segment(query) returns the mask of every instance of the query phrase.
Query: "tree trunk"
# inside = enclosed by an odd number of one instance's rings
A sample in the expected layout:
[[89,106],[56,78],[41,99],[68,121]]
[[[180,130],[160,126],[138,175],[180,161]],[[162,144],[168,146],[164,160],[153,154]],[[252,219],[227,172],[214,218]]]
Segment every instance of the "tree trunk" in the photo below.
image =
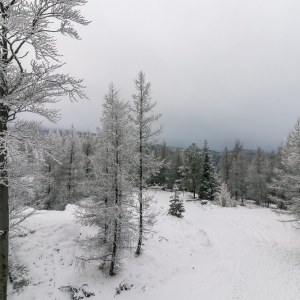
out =
[[[142,183],[142,157],[140,160],[140,166],[139,191],[139,197],[138,195],[139,201],[139,235],[137,247],[135,254],[138,256],[141,252],[142,241],[143,235],[143,202]],[[142,156],[142,153],[141,154]]]
[[114,235],[114,239],[112,252],[112,256],[111,260],[110,267],[109,275],[111,276],[115,275],[114,270],[115,266],[115,262],[117,251],[117,242],[118,226],[118,222],[116,218],[115,222]]
[[7,113],[8,115],[7,107],[0,105],[0,140],[1,138],[0,147],[0,186],[0,300],[7,300],[7,292],[8,270],[9,229],[9,202],[8,183],[6,165],[7,153],[5,141],[4,137],[5,137],[7,129]]
[[0,300],[7,300],[7,292],[8,270],[8,258],[9,236],[9,214],[8,197],[8,187],[2,183],[0,186]]
[[140,192],[139,198],[140,196],[140,201],[139,220],[139,237],[138,242],[137,249],[135,253],[138,257],[139,254],[140,256],[142,243],[143,231],[143,204],[141,198],[142,200],[142,192]]
[[[142,130],[142,126],[140,123],[139,142],[140,142],[139,147],[140,156],[139,167],[139,218],[139,235],[137,247],[135,254],[137,256],[141,254],[141,250],[143,234],[143,190],[142,192],[143,186],[143,143],[142,145],[143,139]],[[142,122],[143,117],[143,113],[142,98],[141,99],[141,108],[140,119]],[[142,92],[141,90],[141,94],[142,96]]]
[[73,180],[73,171],[74,173],[72,166],[73,168],[73,160],[74,160],[73,156],[74,152],[73,137],[73,131],[72,133],[71,149],[70,154],[69,170],[68,179],[68,198],[69,202],[71,199],[71,195],[72,195],[74,191]]
[[[114,270],[116,262],[116,258],[118,249],[118,232],[120,224],[119,223],[117,215],[116,217],[115,215],[114,226],[114,236],[112,254],[109,275],[111,276],[115,275]],[[119,210],[120,203],[120,199],[119,195],[120,195],[118,178],[119,174],[119,151],[118,153],[119,141],[118,130],[116,130],[116,150],[117,148],[116,155],[116,162],[115,183],[115,205],[118,209]],[[120,214],[119,216],[120,219]]]

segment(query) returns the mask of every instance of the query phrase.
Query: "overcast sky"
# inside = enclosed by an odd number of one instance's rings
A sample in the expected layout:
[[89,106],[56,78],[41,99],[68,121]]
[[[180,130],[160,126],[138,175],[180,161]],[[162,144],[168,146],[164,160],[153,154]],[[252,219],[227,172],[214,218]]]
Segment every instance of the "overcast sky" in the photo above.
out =
[[131,100],[131,95],[135,92],[133,80],[141,69],[146,75],[146,80],[152,83],[152,99],[157,102],[156,111],[162,113],[161,121],[164,125],[163,137],[169,145],[185,147],[195,141],[201,148],[205,137],[211,149],[221,151],[227,146],[232,149],[235,139],[239,138],[247,149],[256,149],[259,145],[265,150],[275,149],[293,128],[300,113],[300,0],[255,0],[249,1],[229,0],[91,0],[82,10],[83,15],[93,23],[86,27],[77,27],[82,40],[78,41],[65,37],[58,39],[58,49],[63,56],[61,60],[67,62],[63,70],[75,77],[84,79],[87,94],[90,99],[74,103],[64,100],[58,104],[61,108],[62,120],[54,127],[45,120],[44,125],[54,128],[70,128],[72,121],[78,131],[94,130],[100,124],[99,119],[102,112],[103,96],[108,90],[109,83],[114,82],[124,99]]

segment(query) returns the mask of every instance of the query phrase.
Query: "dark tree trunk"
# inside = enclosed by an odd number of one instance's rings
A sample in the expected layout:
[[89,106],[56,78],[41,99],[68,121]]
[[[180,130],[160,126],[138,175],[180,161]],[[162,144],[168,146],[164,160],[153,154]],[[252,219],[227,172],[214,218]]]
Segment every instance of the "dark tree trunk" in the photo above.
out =
[[[115,268],[117,252],[118,250],[118,240],[119,222],[118,217],[120,218],[120,214],[119,216],[115,216],[114,225],[114,236],[112,254],[110,266],[109,275],[111,276],[115,275],[114,268]],[[119,143],[118,130],[116,130],[116,163],[115,184],[115,206],[119,208],[120,202],[120,194],[118,177],[119,173],[119,156],[118,149]]]
[[6,134],[7,128],[7,119],[8,111],[7,107],[1,105],[0,108],[0,154],[0,194],[0,300],[6,300],[7,298],[8,265],[9,233],[9,201],[8,185],[6,160],[7,156],[6,144],[4,138]]
[[72,134],[72,140],[71,144],[70,159],[69,167],[68,182],[68,200],[71,200],[71,196],[73,193],[74,192],[73,187],[73,172],[74,172],[72,168],[73,160],[74,160],[73,156],[74,152],[73,137],[73,131]]
[[[106,191],[104,202],[105,208],[104,212],[105,216],[104,233],[104,243],[108,242],[107,241],[108,224],[106,223],[108,222],[107,219],[107,212],[106,210],[108,206],[108,190],[106,190]],[[108,171],[108,164],[106,159],[106,161],[105,172],[108,177],[109,172]],[[108,148],[106,151],[107,156],[106,156],[108,159]]]
[[[140,123],[139,140],[139,150],[140,154],[139,169],[139,235],[137,247],[135,254],[137,256],[141,254],[141,250],[143,235],[143,149],[143,139],[142,124],[141,125]],[[140,117],[141,123],[142,123],[143,117],[143,109],[142,94],[143,92],[141,88],[141,98],[140,102],[141,106],[140,111]]]
[[111,260],[110,267],[109,275],[111,276],[115,275],[114,271],[115,265],[116,256],[117,252],[117,243],[118,227],[118,222],[116,218],[114,226],[114,239],[112,252],[112,256]]
[[139,237],[136,251],[135,253],[137,256],[141,254],[141,250],[143,234],[143,208],[142,197],[142,193],[140,190],[140,194],[139,196],[140,200],[139,215]]
[[[9,241],[9,197],[7,171],[7,156],[6,139],[7,125],[9,110],[10,108],[0,103],[0,181],[0,250],[0,300],[7,300],[7,292],[8,270]],[[2,25],[1,56],[3,64],[3,69],[0,76],[0,98],[7,94],[7,79],[5,75],[6,71],[8,52],[8,46],[6,38],[7,36],[7,29]],[[7,8],[2,5],[1,10],[2,18],[7,19]]]
[[140,152],[141,156],[140,161],[139,188],[139,236],[138,241],[137,248],[135,253],[137,256],[141,254],[141,250],[143,234],[143,196],[142,187],[143,189],[142,183],[143,171],[142,150],[142,144],[140,147]]

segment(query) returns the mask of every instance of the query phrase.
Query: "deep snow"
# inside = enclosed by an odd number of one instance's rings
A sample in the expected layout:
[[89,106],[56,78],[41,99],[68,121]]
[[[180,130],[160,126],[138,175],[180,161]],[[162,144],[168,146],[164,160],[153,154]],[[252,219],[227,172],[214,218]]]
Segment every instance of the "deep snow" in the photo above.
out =
[[[33,232],[13,240],[11,252],[14,264],[27,266],[28,273],[23,276],[31,282],[18,293],[13,291],[10,284],[9,300],[40,299],[64,300],[70,298],[67,293],[60,291],[58,287],[70,284],[76,286],[87,284],[95,296],[88,299],[103,300],[115,299],[132,300],[138,299],[149,300],[185,299],[190,300],[230,300],[234,299],[265,300],[300,300],[300,232],[289,223],[279,222],[283,219],[269,209],[248,205],[247,207],[223,208],[213,204],[202,205],[198,202],[185,202],[186,211],[182,219],[167,215],[170,197],[173,193],[161,191],[155,192],[153,207],[158,211],[157,222],[154,229],[158,232],[145,241],[143,254],[136,258],[132,252],[124,261],[125,270],[113,277],[103,274],[98,265],[91,266],[84,275],[77,272],[74,257],[81,252],[76,243],[76,239],[95,230],[75,223],[72,213],[76,206],[68,205],[64,212],[44,211],[27,219],[26,226]],[[133,285],[129,291],[123,291],[116,296],[116,289],[121,282]],[[189,196],[186,192],[185,199]]]

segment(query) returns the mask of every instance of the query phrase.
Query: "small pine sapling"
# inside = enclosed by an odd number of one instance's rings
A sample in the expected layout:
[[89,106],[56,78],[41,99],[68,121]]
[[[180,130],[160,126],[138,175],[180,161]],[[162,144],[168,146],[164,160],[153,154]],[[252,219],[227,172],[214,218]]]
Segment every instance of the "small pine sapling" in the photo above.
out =
[[183,204],[183,200],[179,198],[180,193],[177,185],[174,185],[173,189],[174,191],[174,196],[171,196],[170,205],[168,213],[169,214],[173,216],[179,217],[179,218],[183,217],[182,213],[185,212],[184,206]]

